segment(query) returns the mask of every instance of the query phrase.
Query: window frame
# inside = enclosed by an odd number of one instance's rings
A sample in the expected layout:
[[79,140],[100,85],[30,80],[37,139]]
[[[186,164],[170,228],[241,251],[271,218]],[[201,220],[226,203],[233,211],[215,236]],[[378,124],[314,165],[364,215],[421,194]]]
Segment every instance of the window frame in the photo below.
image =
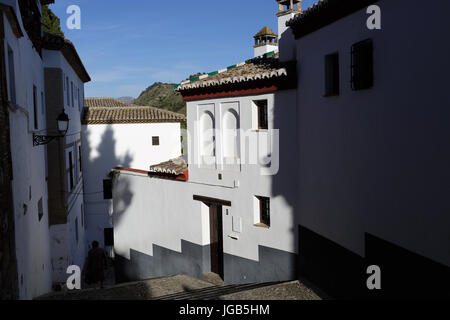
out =
[[[269,128],[268,104],[268,99],[262,99],[260,100],[256,100],[252,102],[254,102],[256,106],[257,118],[257,130],[268,130]],[[263,110],[265,112],[260,112]],[[260,104],[264,103],[264,105]]]
[[[255,196],[258,200],[259,209],[258,207],[259,215],[259,222],[254,225],[258,227],[270,228],[271,226],[271,221],[270,212],[271,214],[270,206],[271,200],[270,202],[270,197],[259,196]],[[262,212],[265,211],[267,212]]]
[[39,129],[38,113],[39,114],[38,110],[37,95],[37,89],[36,85],[33,85],[33,111],[34,129],[37,130]]
[[10,96],[9,99],[13,105],[16,105],[17,101],[16,85],[15,72],[15,61],[14,52],[12,48],[11,48],[8,43],[7,48],[8,60],[9,76],[8,74],[9,85],[9,92],[8,92]]
[[373,40],[369,38],[353,44],[351,48],[351,86],[353,91],[358,91],[362,90],[371,89],[374,85],[374,53]]
[[70,88],[71,92],[71,107],[73,108],[75,107],[74,100],[74,86],[73,81],[70,82],[71,84]]
[[113,198],[112,193],[112,179],[104,179],[103,182],[103,199],[106,200],[110,200]]
[[69,82],[69,78],[70,77],[66,76],[66,86],[67,88],[66,92],[67,104],[70,108],[70,93]]
[[43,202],[42,196],[38,201],[38,205],[37,203],[38,209],[38,220],[41,221],[44,215]]
[[335,52],[325,55],[325,90],[324,97],[331,97],[340,95],[340,61],[339,52]]
[[70,191],[72,191],[74,189],[75,185],[75,179],[73,169],[73,152],[71,151],[68,152],[69,162],[69,181]]

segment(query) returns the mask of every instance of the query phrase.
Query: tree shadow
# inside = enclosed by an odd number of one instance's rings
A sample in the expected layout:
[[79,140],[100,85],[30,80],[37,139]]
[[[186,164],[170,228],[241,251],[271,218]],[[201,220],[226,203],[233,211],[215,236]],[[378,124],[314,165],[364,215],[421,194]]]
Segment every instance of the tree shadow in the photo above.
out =
[[[112,217],[112,199],[106,199],[110,190],[104,190],[104,181],[113,180],[112,169],[116,167],[129,167],[133,160],[129,150],[122,152],[117,148],[117,138],[112,125],[107,125],[103,132],[100,130],[98,125],[83,125],[83,158],[82,160],[84,188],[84,201],[87,230],[88,243],[97,240],[103,248],[105,245],[104,228],[114,228]],[[113,213],[121,216],[133,199],[133,195],[129,190],[127,182],[121,184],[120,191],[123,196],[121,198],[120,208],[124,208]]]

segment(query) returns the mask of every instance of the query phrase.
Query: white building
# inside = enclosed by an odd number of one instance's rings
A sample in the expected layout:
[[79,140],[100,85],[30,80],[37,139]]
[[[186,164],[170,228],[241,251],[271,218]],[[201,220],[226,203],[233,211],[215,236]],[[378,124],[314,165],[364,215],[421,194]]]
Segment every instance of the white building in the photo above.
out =
[[181,154],[181,138],[180,123],[185,120],[183,115],[151,107],[133,106],[112,98],[86,98],[82,122],[83,140],[82,157],[85,192],[85,208],[89,243],[95,240],[102,246],[111,247],[112,243],[111,197],[108,190],[111,186],[110,172],[112,168],[119,167],[148,170],[149,166],[170,159],[178,158]]
[[[220,275],[226,283],[236,283],[294,279],[299,275],[308,278],[334,297],[403,297],[410,294],[442,297],[448,295],[450,253],[447,183],[450,155],[447,146],[448,127],[442,121],[448,117],[445,74],[450,68],[448,64],[449,44],[440,38],[439,33],[450,28],[446,14],[450,5],[443,1],[424,11],[419,1],[326,0],[300,13],[300,0],[283,1],[279,0],[279,56],[271,54],[182,82],[178,89],[188,103],[189,168],[177,161],[152,167],[149,173],[114,169],[113,207],[115,247],[119,275],[125,280],[183,273],[199,277],[211,271]],[[367,267],[375,264],[381,266],[384,291],[367,290]],[[366,22],[380,7],[382,14],[382,30],[374,29]],[[421,16],[426,23],[418,24],[407,20],[412,16]],[[166,179],[171,172],[178,181]],[[153,175],[164,170],[166,177]],[[433,60],[428,49],[433,48]]]
[[[419,0],[343,1],[329,0],[320,3],[287,24],[293,32],[285,37],[293,40],[298,71],[297,100],[297,148],[300,156],[298,166],[299,239],[302,262],[301,273],[337,296],[356,296],[367,293],[367,266],[374,264],[381,267],[382,290],[369,294],[384,297],[450,297],[450,224],[448,186],[450,154],[448,147],[449,127],[443,119],[450,118],[447,74],[450,70],[450,44],[440,37],[450,29],[448,15],[450,4],[447,0],[424,7]],[[368,29],[368,21],[370,27],[379,22],[381,29]],[[421,23],[415,23],[411,17],[420,17]],[[380,19],[372,20],[379,9]]]
[[[3,207],[9,215],[5,230],[2,226],[2,247],[0,257],[2,266],[9,265],[9,269],[1,271],[1,287],[7,292],[2,292],[2,296],[12,298],[29,299],[50,291],[52,282],[48,206],[46,151],[46,146],[33,146],[33,134],[47,134],[47,122],[45,109],[45,89],[41,39],[41,4],[47,4],[53,1],[11,1],[0,1],[1,21],[1,32],[2,96],[2,106],[4,114],[8,115],[9,129],[9,137],[5,140],[10,145],[10,172],[2,172],[2,175],[11,179],[10,198],[12,202],[11,206],[2,207],[2,218],[4,220]],[[6,169],[4,161],[1,167]],[[5,238],[4,232],[10,235]]]
[[[290,63],[281,63],[276,52],[267,52],[261,56],[227,68],[183,82],[178,88],[187,103],[188,172],[182,165],[174,162],[152,167],[150,171],[139,174],[115,169],[113,197],[114,201],[114,229],[116,262],[119,279],[128,280],[183,273],[200,278],[211,271],[221,276],[225,283],[241,283],[263,281],[289,280],[296,277],[297,230],[293,229],[296,203],[295,192],[296,152],[279,153],[295,144],[296,127],[295,114],[295,66]],[[170,173],[172,167],[172,180],[156,175],[155,171]],[[258,36],[265,36],[268,30],[264,28]]]
[[49,199],[49,208],[53,278],[54,283],[65,283],[67,278],[67,266],[76,265],[83,268],[87,253],[86,226],[84,210],[82,160],[81,122],[80,118],[84,103],[84,84],[91,80],[72,43],[58,36],[46,34],[43,39],[44,48],[43,53],[46,92],[47,120],[50,128],[53,132],[57,131],[55,120],[62,111],[69,116],[69,127],[65,137],[47,145],[48,154],[47,159],[49,168],[48,177]]

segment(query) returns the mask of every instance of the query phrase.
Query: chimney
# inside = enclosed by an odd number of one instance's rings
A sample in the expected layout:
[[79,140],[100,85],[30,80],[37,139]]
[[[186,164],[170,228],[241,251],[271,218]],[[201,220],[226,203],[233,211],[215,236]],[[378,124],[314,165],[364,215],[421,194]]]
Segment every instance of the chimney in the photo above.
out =
[[301,6],[302,0],[277,0],[279,8],[279,12],[277,13],[278,21],[278,35],[279,39],[280,39],[282,35],[288,28],[285,23],[294,17],[299,13],[301,12]]
[[270,28],[266,26],[266,27],[262,28],[254,37],[255,41],[254,50],[254,56],[257,57],[269,52],[276,51],[278,51],[278,38],[277,34],[273,32]]

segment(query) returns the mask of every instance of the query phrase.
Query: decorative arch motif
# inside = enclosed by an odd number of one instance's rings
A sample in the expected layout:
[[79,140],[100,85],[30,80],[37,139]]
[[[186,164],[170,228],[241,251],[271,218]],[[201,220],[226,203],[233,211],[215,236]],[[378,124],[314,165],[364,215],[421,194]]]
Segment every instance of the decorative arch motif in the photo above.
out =
[[204,111],[200,117],[200,154],[203,158],[204,156],[211,157],[215,157],[216,153],[215,139],[215,122],[214,115],[209,111]]
[[223,157],[226,159],[236,159],[240,158],[240,141],[239,137],[240,121],[240,117],[236,110],[230,108],[224,113],[222,121],[223,135]]

